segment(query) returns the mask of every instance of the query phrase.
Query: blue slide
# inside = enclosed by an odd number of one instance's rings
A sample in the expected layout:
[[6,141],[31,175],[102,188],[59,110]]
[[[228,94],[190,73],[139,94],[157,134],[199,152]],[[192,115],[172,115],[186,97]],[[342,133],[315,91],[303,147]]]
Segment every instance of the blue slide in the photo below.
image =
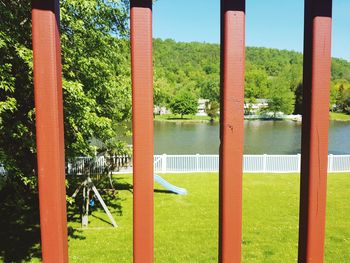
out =
[[168,190],[174,193],[181,195],[185,195],[187,194],[187,190],[183,188],[178,187],[171,184],[167,181],[158,175],[154,175],[154,181],[158,183]]

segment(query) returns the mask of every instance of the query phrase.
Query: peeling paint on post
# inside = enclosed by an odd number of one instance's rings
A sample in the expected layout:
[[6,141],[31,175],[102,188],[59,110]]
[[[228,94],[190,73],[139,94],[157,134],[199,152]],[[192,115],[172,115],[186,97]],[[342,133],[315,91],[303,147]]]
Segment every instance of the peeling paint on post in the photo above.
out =
[[245,1],[241,0],[235,1],[221,0],[221,83],[220,136],[220,193],[219,198],[220,202],[219,209],[219,261],[224,263],[231,262],[241,262],[242,219],[242,173],[244,134],[244,78],[245,56]]

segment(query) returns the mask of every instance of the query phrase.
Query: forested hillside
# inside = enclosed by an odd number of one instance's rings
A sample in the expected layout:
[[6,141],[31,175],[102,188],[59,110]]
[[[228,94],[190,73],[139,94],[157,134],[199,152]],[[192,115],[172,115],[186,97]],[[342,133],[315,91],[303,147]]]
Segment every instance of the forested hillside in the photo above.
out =
[[[155,105],[169,105],[172,97],[183,90],[190,91],[199,97],[215,101],[219,101],[220,61],[220,46],[216,44],[200,43],[195,42],[189,43],[182,43],[169,40],[154,39],[155,88]],[[269,103],[272,111],[276,110],[288,113],[301,113],[302,75],[302,64],[303,58],[301,53],[291,51],[266,48],[247,47],[246,52],[245,102],[253,102],[259,98],[269,99]],[[332,64],[331,109],[336,103],[338,111],[350,112],[349,104],[350,92],[350,62],[334,58]]]

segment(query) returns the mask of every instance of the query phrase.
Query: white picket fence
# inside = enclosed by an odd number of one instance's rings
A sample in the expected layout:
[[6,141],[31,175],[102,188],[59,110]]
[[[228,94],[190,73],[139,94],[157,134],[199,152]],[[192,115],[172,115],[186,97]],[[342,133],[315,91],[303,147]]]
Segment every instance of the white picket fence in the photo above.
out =
[[[93,174],[101,174],[105,172],[105,169],[107,165],[107,161],[105,157],[103,156],[99,156],[101,157],[90,158],[92,157],[79,157],[75,159],[73,160],[75,161],[68,161],[67,165],[67,169],[66,169],[68,174],[83,174],[87,172],[87,171]],[[118,167],[124,169],[129,169],[130,165],[132,161],[131,157],[127,155],[118,155],[120,156],[115,156],[109,157],[112,162]]]
[[[163,155],[154,155],[154,168],[155,172],[167,173],[188,172],[217,172],[219,169],[219,155],[169,155],[163,154]],[[243,160],[243,171],[246,173],[296,173],[300,171],[301,159],[301,154],[293,155],[268,155],[244,155]],[[328,155],[328,172],[350,172],[350,155]]]
[[[155,173],[172,173],[195,172],[218,172],[219,168],[219,155],[171,155],[163,154],[163,155],[154,155],[154,169]],[[243,160],[243,171],[246,173],[297,173],[300,171],[301,155],[268,155],[244,155]],[[328,172],[350,172],[350,155],[328,155]],[[68,165],[68,171],[73,171],[76,173],[80,173],[84,170],[91,159],[87,157],[79,157],[73,165],[72,164]],[[117,162],[120,162],[122,169],[114,172],[127,173],[132,172],[132,159],[128,156],[120,156],[115,157]],[[104,170],[106,163],[104,157],[99,157],[91,167],[92,171],[98,173]]]

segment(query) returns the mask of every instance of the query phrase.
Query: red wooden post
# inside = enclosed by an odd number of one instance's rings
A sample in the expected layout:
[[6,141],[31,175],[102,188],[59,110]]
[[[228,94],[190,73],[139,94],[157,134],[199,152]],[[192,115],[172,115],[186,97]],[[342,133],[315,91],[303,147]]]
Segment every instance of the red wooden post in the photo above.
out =
[[303,108],[302,149],[300,200],[299,243],[299,262],[323,262],[324,252],[325,224],[326,193],[327,175],[328,145],[329,109],[329,101],[331,69],[331,34],[332,0],[305,0],[305,7],[304,51]]
[[32,23],[34,66],[35,105],[36,113],[36,127],[38,170],[41,232],[42,256],[44,262],[68,262],[68,250],[65,185],[64,142],[61,67],[59,25],[59,0],[34,0],[32,7]]
[[242,169],[243,155],[244,133],[244,77],[245,55],[245,0],[239,0],[234,1],[226,0],[221,0],[221,108],[220,113],[221,117],[220,136],[220,193],[219,251],[219,261],[224,263],[229,262],[241,262],[242,217]]
[[131,0],[131,52],[132,74],[132,89],[133,97],[132,101],[133,109],[133,171],[134,177],[133,181],[134,205],[134,222],[133,232],[134,254],[134,262],[150,263],[153,262],[153,189],[154,185],[153,164],[153,80],[152,53],[152,0]]

